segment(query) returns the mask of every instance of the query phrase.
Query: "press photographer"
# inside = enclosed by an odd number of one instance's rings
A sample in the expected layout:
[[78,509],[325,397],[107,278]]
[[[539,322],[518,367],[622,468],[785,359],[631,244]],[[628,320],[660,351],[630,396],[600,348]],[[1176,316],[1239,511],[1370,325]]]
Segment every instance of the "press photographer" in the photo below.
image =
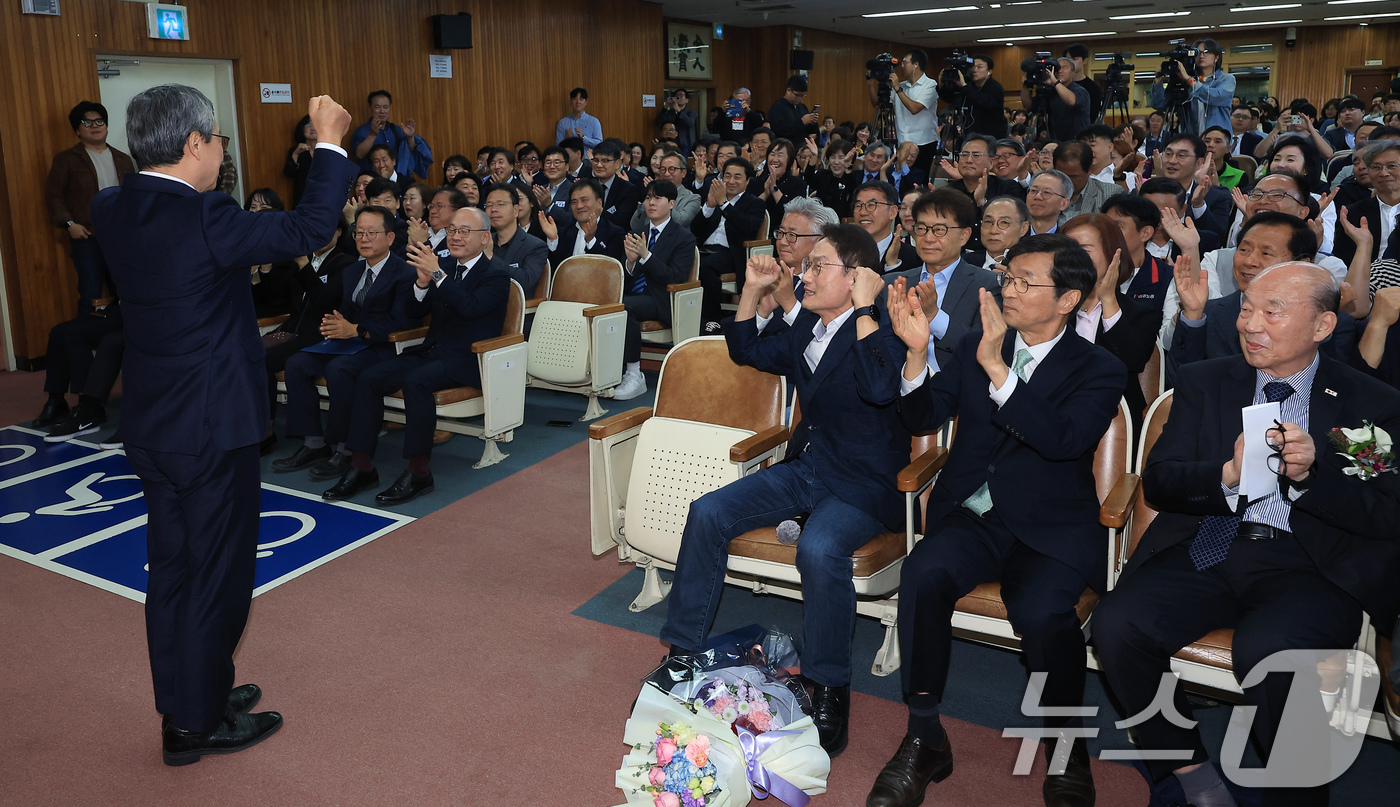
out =
[[947,60],[949,66],[939,75],[938,96],[947,103],[964,110],[968,118],[963,129],[999,139],[1007,136],[1007,121],[1004,113],[1005,97],[1004,87],[990,75],[995,63],[991,57],[979,54],[970,56],[956,50]]
[[[1178,116],[1168,115],[1168,125],[1176,131],[1200,136],[1210,125],[1230,129],[1230,109],[1236,89],[1236,77],[1223,71],[1221,46],[1213,39],[1199,39],[1189,48],[1178,47],[1169,53],[1152,85],[1149,105],[1156,109],[1179,110]],[[1188,71],[1188,62],[1194,66],[1194,71]]]
[[[1026,78],[1022,81],[1021,96],[1023,106],[1048,117],[1051,139],[1057,141],[1073,141],[1080,130],[1088,126],[1090,118],[1090,99],[1088,91],[1073,81],[1075,67],[1072,59],[1064,56],[1053,62],[1039,54],[1022,61],[1021,68]],[[1031,90],[1036,87],[1036,99],[1032,98]]]
[[[937,83],[925,73],[928,62],[928,55],[922,49],[914,49],[905,54],[898,64],[898,71],[890,54],[882,54],[867,64],[867,81],[872,105],[883,112],[887,105],[894,110],[895,142],[912,142],[919,146],[919,157],[913,165],[931,175],[931,167],[938,148],[938,123],[935,109],[938,95]],[[888,74],[884,76],[872,71],[876,61],[889,65]],[[900,81],[901,71],[907,79]]]

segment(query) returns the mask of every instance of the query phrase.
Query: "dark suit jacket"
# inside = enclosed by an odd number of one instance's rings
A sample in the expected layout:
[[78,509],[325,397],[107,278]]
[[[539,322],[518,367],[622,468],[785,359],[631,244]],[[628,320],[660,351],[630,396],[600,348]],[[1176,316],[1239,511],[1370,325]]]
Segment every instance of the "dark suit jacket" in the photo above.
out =
[[905,194],[917,188],[926,186],[928,182],[927,172],[920,168],[912,167],[900,177],[898,181],[894,183],[897,191],[901,197]]
[[1334,151],[1340,151],[1351,150],[1353,147],[1347,143],[1346,138],[1347,131],[1344,127],[1338,126],[1334,126],[1323,134],[1323,138],[1333,147]]
[[[646,277],[645,294],[651,296],[657,307],[659,321],[669,326],[671,322],[671,300],[666,285],[687,282],[695,256],[696,240],[692,233],[672,219],[661,232],[652,248],[650,258],[636,268]],[[629,290],[636,277],[634,273],[625,279],[624,288]],[[648,235],[648,230],[643,230],[639,233],[644,240]]]
[[[79,143],[55,155],[45,186],[45,199],[52,226],[66,229],[69,219],[91,229],[93,222],[89,208],[98,190],[96,169],[83,144]],[[119,182],[127,175],[135,172],[133,161],[128,155],[109,145]]]
[[540,278],[548,267],[548,251],[546,243],[541,239],[518,228],[516,233],[504,247],[497,245],[494,255],[496,259],[506,270],[511,278],[517,281],[525,292],[527,298],[532,297]]
[[[1243,293],[1238,290],[1228,295],[1208,300],[1205,307],[1205,324],[1200,327],[1185,326],[1179,315],[1174,330],[1171,348],[1167,357],[1172,379],[1177,378],[1181,365],[1210,359],[1242,355],[1243,351],[1237,326]],[[1356,319],[1339,311],[1337,325],[1332,335],[1322,344],[1321,352],[1339,361],[1348,362],[1360,335]]]
[[199,193],[178,181],[132,173],[119,186],[99,192],[91,206],[94,229],[113,277],[123,293],[126,341],[123,369],[123,437],[128,444],[153,451],[200,455],[209,446],[223,452],[259,442],[265,437],[269,418],[263,344],[256,324],[247,268],[315,251],[331,241],[356,170],[353,162],[325,148],[315,154],[302,204],[291,212],[249,213],[226,193]]
[[629,230],[632,217],[643,196],[637,186],[621,174],[614,178],[612,185],[607,191],[603,204],[602,217],[615,225],[625,233]]
[[[1290,525],[1300,544],[1324,577],[1357,598],[1378,626],[1392,624],[1400,603],[1400,588],[1395,582],[1400,571],[1400,552],[1395,525],[1400,522],[1400,476],[1388,473],[1366,483],[1342,472],[1349,464],[1329,448],[1328,433],[1335,427],[1359,427],[1365,419],[1395,435],[1400,427],[1400,392],[1323,355],[1310,394],[1309,431],[1317,448],[1317,469],[1308,490],[1293,502]],[[1170,416],[1147,461],[1143,476],[1143,496],[1159,513],[1142,537],[1123,574],[1130,575],[1157,551],[1194,539],[1204,515],[1233,516],[1220,484],[1221,466],[1232,456],[1234,443],[1242,429],[1241,407],[1252,404],[1257,372],[1240,356],[1190,364],[1179,375]]]
[[455,258],[439,259],[439,266],[447,275],[440,284],[431,283],[422,302],[411,296],[407,305],[410,315],[420,318],[430,313],[432,317],[427,336],[421,344],[408,349],[404,353],[430,351],[434,359],[443,361],[448,376],[459,385],[476,387],[480,384],[479,362],[471,347],[475,342],[500,336],[506,313],[511,276],[498,259],[487,259],[483,254],[473,268],[458,281],[455,277],[458,266]]
[[1253,157],[1256,148],[1260,142],[1264,139],[1265,135],[1257,132],[1246,132],[1241,136],[1241,140],[1239,154],[1243,156]]
[[1126,293],[1128,297],[1141,304],[1154,308],[1160,321],[1163,311],[1166,296],[1174,281],[1174,269],[1172,265],[1155,257],[1149,253],[1145,253],[1144,263],[1135,274]]
[[810,452],[822,481],[843,501],[879,519],[891,531],[902,531],[905,521],[903,498],[895,486],[898,471],[909,463],[910,436],[900,424],[894,403],[899,393],[899,380],[905,350],[887,324],[863,340],[856,340],[856,319],[853,314],[834,335],[814,373],[810,371],[802,354],[812,340],[818,315],[803,309],[788,330],[760,340],[755,319],[724,323],[731,358],[737,363],[786,377],[800,401],[801,419],[789,439],[784,462]]
[[296,270],[293,279],[301,294],[289,319],[280,326],[278,330],[319,338],[319,328],[323,317],[340,308],[343,290],[343,275],[346,269],[353,267],[358,262],[354,256],[333,249],[321,263],[319,270],[313,269],[310,263]]
[[[959,421],[948,461],[927,502],[927,521],[931,526],[986,484],[1003,523],[1023,544],[1075,568],[1096,590],[1102,591],[1107,581],[1106,534],[1098,519],[1099,504],[1093,472],[1095,450],[1117,411],[1127,375],[1122,363],[1103,349],[1080,338],[1071,324],[1026,382],[1020,382],[1000,409],[988,394],[990,379],[975,357],[980,338],[965,338],[945,365],[916,390],[898,400],[899,415],[910,431],[931,431],[955,415]],[[1010,367],[1015,349],[1015,331],[1007,331],[1002,356]]]
[[[605,215],[599,219],[593,246],[585,248],[587,253],[610,256],[625,264],[625,243],[624,239],[626,231],[613,224]],[[569,227],[560,229],[558,247],[548,254],[551,267],[556,268],[565,259],[571,256],[579,230],[577,223],[570,223]]]
[[851,205],[855,188],[860,184],[859,173],[848,173],[838,177],[827,169],[815,169],[809,168],[806,174],[806,180],[809,187],[819,201],[829,207],[841,217],[849,217],[852,213]]
[[387,343],[390,333],[416,327],[422,317],[409,314],[408,308],[413,299],[411,288],[416,276],[416,270],[401,259],[391,253],[367,292],[363,306],[355,304],[354,294],[368,265],[363,257],[342,272],[341,314],[349,321],[368,330],[370,343]]
[[883,274],[897,273],[922,269],[923,262],[914,246],[905,241],[901,240],[898,250],[898,256],[899,264],[893,267],[882,266],[880,270]]
[[[939,301],[940,310],[948,312],[949,322],[944,337],[935,340],[934,353],[940,369],[946,366],[960,340],[967,334],[981,331],[980,303],[977,288],[987,288],[1000,296],[1000,285],[994,273],[970,263],[964,257],[957,265]],[[897,277],[905,277],[908,289],[919,283],[924,266],[920,264],[908,270],[885,275],[886,282],[892,285]],[[882,294],[877,297],[877,304],[888,321],[886,295]]]
[[[1359,226],[1360,220],[1364,217],[1371,232],[1373,241],[1371,258],[1373,262],[1381,254],[1385,245],[1381,241],[1381,228],[1379,199],[1372,195],[1348,207],[1348,220],[1355,226]],[[1344,226],[1336,226],[1333,249],[1333,255],[1349,265],[1356,252],[1356,244],[1346,232]]]
[[721,220],[725,221],[725,233],[734,264],[734,271],[739,274],[745,271],[746,258],[743,243],[754,240],[766,209],[762,200],[748,193],[744,193],[726,207],[717,208],[710,216],[704,215],[704,210],[691,221],[691,229],[700,245],[715,232]]
[[[1205,203],[1206,211],[1200,216],[1193,216],[1198,230],[1208,230],[1217,235],[1222,245],[1227,240],[1231,218],[1234,208],[1230,192],[1223,188],[1218,186],[1207,189]],[[1204,256],[1205,244],[1203,240],[1201,247]]]
[[1140,422],[1141,416],[1149,402],[1145,400],[1138,378],[1151,356],[1161,324],[1161,312],[1150,305],[1144,305],[1130,298],[1122,292],[1117,292],[1117,301],[1122,311],[1120,319],[1112,329],[1105,331],[1100,320],[1095,342],[1115,356],[1124,364],[1128,374],[1128,378],[1122,394],[1134,419],[1135,428]]

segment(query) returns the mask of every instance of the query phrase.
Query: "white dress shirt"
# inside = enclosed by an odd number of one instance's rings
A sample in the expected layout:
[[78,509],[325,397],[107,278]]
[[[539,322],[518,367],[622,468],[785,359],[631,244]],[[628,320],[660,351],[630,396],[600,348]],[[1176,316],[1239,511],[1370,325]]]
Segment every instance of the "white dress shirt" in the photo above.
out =
[[1102,312],[1102,303],[1098,302],[1091,311],[1086,312],[1082,310],[1077,311],[1075,326],[1077,333],[1091,343],[1095,343],[1098,327],[1102,320],[1104,332],[1112,329],[1121,318],[1122,314],[1121,307],[1115,315],[1103,319]]
[[804,351],[803,355],[810,371],[815,372],[833,337],[853,314],[855,309],[853,307],[847,309],[828,324],[824,323],[819,319],[813,329],[814,337]]
[[[703,242],[702,246],[714,246],[731,247],[728,242],[724,218],[722,217],[714,232]],[[738,201],[744,193],[740,193],[721,204],[718,208],[712,207],[707,204],[702,208],[702,214],[707,218],[712,217],[717,210],[723,210],[728,208]]]
[[[465,278],[470,271],[481,259],[485,254],[479,252],[477,256],[465,262],[457,262],[455,271],[460,269],[462,278]],[[413,288],[414,297],[420,302],[424,300],[429,289],[419,287],[415,281]],[[439,287],[453,274],[445,271],[442,277],[432,281],[434,285]]]
[[[1024,349],[1030,352],[1032,359],[1023,369],[1026,380],[1030,379],[1038,366],[1065,334],[1063,327],[1056,336],[1049,340],[1035,346],[1028,346],[1019,332],[1016,335],[1012,359],[1018,351]],[[999,408],[1009,399],[1020,379],[1015,372],[1008,372],[1008,378],[999,389],[988,383],[989,395]],[[921,386],[935,369],[926,367],[919,377],[912,381],[901,375],[901,395],[906,395]]]
[[[672,219],[668,216],[666,219],[659,223],[649,223],[647,232],[641,234],[643,238],[649,240],[651,230],[655,230],[657,239],[659,240],[660,235]],[[636,261],[634,265],[628,270],[631,273],[635,272],[635,267],[645,263],[652,256],[649,250],[646,256]]]

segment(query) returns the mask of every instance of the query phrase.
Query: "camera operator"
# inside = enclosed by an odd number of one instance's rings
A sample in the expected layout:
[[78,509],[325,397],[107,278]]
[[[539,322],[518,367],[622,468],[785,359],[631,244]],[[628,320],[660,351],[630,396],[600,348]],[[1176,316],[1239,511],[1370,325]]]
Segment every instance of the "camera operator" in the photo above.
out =
[[[936,82],[925,74],[928,62],[926,51],[914,49],[904,55],[899,64],[899,71],[891,69],[888,79],[894,87],[893,96],[897,142],[911,141],[919,147],[919,156],[913,166],[932,176],[931,167],[938,148],[938,124],[936,106],[938,92]],[[879,82],[874,79],[867,79],[872,106],[879,107]],[[900,71],[908,78],[900,81]]]
[[819,114],[809,110],[805,103],[808,90],[808,81],[804,76],[794,75],[788,79],[783,96],[771,105],[768,115],[768,124],[778,139],[786,139],[795,144],[804,142],[809,135],[817,135]]
[[938,86],[938,94],[944,101],[957,107],[966,104],[971,116],[967,130],[998,139],[1007,137],[1008,122],[1004,113],[1005,93],[1001,84],[990,75],[995,63],[991,57],[979,54],[971,56],[970,82],[965,79],[962,69],[953,65],[943,71]]
[[1063,50],[1062,56],[1071,59],[1074,64],[1073,81],[1086,90],[1090,99],[1089,109],[1090,121],[1097,121],[1103,108],[1103,89],[1086,73],[1086,67],[1090,54],[1089,49],[1082,43],[1072,43]]
[[679,87],[671,96],[667,97],[665,105],[655,118],[658,128],[667,123],[674,124],[677,130],[680,153],[688,158],[694,145],[697,116],[696,112],[688,107],[690,99],[690,91]]
[[[1039,69],[1026,80],[1054,88],[1049,95],[1049,114],[1051,139],[1062,142],[1073,141],[1078,133],[1089,125],[1091,100],[1088,91],[1081,85],[1073,82],[1074,62],[1068,57],[1061,57],[1057,62],[1057,69],[1053,75],[1048,69]],[[1023,82],[1021,97],[1023,105],[1029,110],[1033,105],[1030,88]]]
[[[1197,40],[1192,46],[1197,52],[1195,56],[1195,76],[1189,75],[1184,63],[1178,59],[1172,59],[1178,78],[1187,84],[1189,102],[1182,124],[1185,132],[1200,137],[1209,126],[1217,126],[1230,130],[1230,110],[1236,87],[1236,78],[1222,69],[1222,48],[1213,38]],[[1156,109],[1165,109],[1167,105],[1165,77],[1159,73],[1152,84],[1149,105]]]

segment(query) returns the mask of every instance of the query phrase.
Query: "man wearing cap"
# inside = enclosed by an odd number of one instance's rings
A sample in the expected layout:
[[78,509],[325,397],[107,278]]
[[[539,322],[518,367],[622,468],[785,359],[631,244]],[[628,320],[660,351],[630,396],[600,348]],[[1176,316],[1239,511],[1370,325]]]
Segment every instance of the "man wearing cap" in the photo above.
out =
[[802,144],[808,135],[817,135],[819,117],[817,113],[809,111],[804,102],[808,91],[808,81],[804,76],[794,75],[788,81],[783,96],[774,102],[768,114],[768,124],[777,137],[787,139],[796,144]]

